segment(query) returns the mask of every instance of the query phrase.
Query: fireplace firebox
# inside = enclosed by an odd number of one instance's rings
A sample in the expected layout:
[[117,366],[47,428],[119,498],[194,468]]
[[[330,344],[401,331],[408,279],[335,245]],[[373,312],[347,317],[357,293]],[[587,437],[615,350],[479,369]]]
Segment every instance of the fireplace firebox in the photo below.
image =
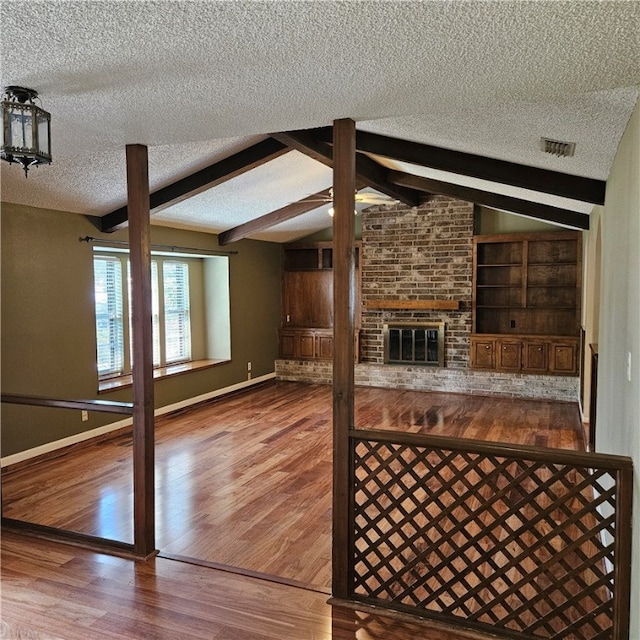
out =
[[384,364],[409,364],[444,367],[444,344],[445,322],[437,323],[391,323],[383,325],[384,339]]

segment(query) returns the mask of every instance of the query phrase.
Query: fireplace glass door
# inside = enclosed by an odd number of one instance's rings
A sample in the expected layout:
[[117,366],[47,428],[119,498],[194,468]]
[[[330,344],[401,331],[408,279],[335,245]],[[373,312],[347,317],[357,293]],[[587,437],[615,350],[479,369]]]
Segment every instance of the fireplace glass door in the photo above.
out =
[[400,323],[402,324],[384,324],[384,339],[385,353],[384,362],[390,364],[415,364],[435,366],[444,366],[444,323],[416,324]]

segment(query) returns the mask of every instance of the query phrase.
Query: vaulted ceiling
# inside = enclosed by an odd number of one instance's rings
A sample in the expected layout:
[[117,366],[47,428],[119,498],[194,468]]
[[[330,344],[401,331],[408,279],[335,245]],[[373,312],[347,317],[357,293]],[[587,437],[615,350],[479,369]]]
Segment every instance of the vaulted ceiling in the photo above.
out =
[[[498,2],[250,1],[219,2],[59,1],[16,0],[0,3],[2,31],[2,84],[36,88],[44,107],[52,113],[53,164],[32,169],[27,180],[18,167],[2,163],[2,201],[101,217],[105,230],[126,220],[125,144],[147,144],[154,224],[221,233],[224,241],[247,237],[281,242],[298,238],[330,225],[327,209],[313,194],[327,195],[331,182],[331,122],[345,116],[357,121],[359,187],[413,204],[432,193],[444,193],[579,228],[586,226],[593,203],[598,201],[619,141],[637,99],[640,80],[640,2],[576,1]],[[542,152],[540,137],[576,143],[575,155],[567,159]]]

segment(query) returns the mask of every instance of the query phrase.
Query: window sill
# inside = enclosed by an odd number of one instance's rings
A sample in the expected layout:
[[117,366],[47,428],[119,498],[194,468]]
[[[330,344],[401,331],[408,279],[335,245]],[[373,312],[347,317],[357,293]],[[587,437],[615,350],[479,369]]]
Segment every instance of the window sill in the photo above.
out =
[[[218,359],[204,359],[183,363],[175,364],[154,369],[153,374],[154,380],[162,379],[196,371],[207,369],[222,364],[230,362],[230,360]],[[132,378],[131,374],[125,375],[99,380],[98,385],[98,394],[121,389],[132,387]]]

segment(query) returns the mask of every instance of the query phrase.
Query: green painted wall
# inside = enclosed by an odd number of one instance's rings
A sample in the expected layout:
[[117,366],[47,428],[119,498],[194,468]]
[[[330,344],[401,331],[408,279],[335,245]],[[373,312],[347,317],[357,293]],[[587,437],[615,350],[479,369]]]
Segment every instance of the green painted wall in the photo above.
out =
[[[111,234],[100,234],[88,220],[80,215],[3,203],[1,213],[1,291],[2,295],[1,358],[3,392],[78,399],[97,398],[97,378],[95,362],[95,323],[93,305],[92,245],[78,240],[85,236],[127,240],[127,229]],[[273,372],[278,349],[277,336],[281,306],[280,244],[243,240],[227,248],[239,252],[230,258],[230,289],[232,362],[214,368],[157,381],[155,387],[156,407],[161,407],[247,380],[247,362],[252,361],[252,378]],[[79,411],[23,407],[4,404],[2,410],[1,455],[6,456],[113,422],[113,415],[92,413],[88,422],[82,422]],[[153,226],[152,243],[218,250],[216,235]],[[100,394],[100,399],[131,401],[131,390]]]
[[479,215],[479,226],[478,233],[483,235],[509,233],[532,232],[565,231],[564,228],[538,220],[501,211],[482,206],[478,206],[477,211]]
[[[548,231],[564,231],[564,228],[538,220],[508,213],[482,206],[476,206],[476,233],[481,234],[491,234]],[[332,225],[324,229],[296,241],[300,243],[306,243],[328,241],[332,241]],[[359,241],[362,236],[362,216],[358,215],[355,221],[354,238]]]

